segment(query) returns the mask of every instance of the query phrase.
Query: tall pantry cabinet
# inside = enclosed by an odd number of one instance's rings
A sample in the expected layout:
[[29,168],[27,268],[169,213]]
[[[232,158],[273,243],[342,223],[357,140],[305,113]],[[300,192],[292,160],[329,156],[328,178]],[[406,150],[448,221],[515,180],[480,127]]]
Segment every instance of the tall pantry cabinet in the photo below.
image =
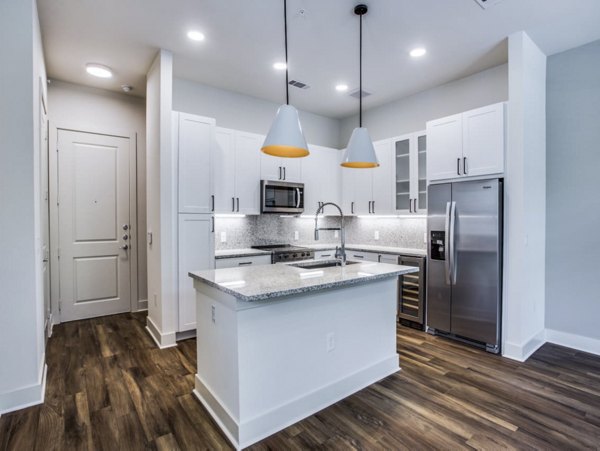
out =
[[194,330],[196,326],[195,301],[195,293],[192,280],[187,274],[191,271],[209,269],[214,269],[214,201],[212,165],[214,156],[215,134],[215,120],[185,113],[173,112],[172,118],[173,128],[173,150],[177,160],[177,233],[177,264],[178,310],[177,315],[179,332]]

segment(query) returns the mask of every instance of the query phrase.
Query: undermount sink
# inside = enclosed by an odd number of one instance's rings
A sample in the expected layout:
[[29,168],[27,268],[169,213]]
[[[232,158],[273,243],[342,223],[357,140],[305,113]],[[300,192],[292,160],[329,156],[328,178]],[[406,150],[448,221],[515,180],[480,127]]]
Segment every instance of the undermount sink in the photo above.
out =
[[[288,266],[292,266],[305,269],[317,269],[333,267],[340,267],[342,263],[338,260],[328,260],[326,261],[309,261],[292,264]],[[347,261],[345,265],[349,265],[359,263],[355,261]]]

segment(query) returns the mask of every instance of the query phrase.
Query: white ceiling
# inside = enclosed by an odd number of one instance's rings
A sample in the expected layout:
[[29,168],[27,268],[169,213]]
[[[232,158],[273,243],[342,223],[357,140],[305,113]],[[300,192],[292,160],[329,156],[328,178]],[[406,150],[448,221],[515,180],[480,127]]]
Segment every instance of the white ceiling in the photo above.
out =
[[[283,59],[283,0],[38,0],[38,4],[49,78],[116,90],[124,83],[135,86],[132,95],[144,96],[146,72],[158,48],[173,50],[175,76],[277,102],[284,102],[284,73],[275,71],[271,64]],[[600,0],[505,0],[484,11],[472,0],[366,0],[370,10],[364,18],[364,89],[374,93],[363,101],[366,109],[507,62],[506,36],[515,31],[526,30],[547,54],[553,54],[600,38]],[[291,103],[302,109],[332,117],[344,117],[357,112],[358,100],[334,90],[335,83],[346,82],[351,91],[358,88],[358,18],[352,12],[359,0],[288,0],[290,68],[290,77],[309,84],[311,88],[306,90],[290,87]],[[86,62],[102,63],[114,69],[115,77],[110,80],[95,79],[84,72]],[[198,29],[207,36],[203,43],[192,42],[185,36],[189,29]],[[407,52],[418,46],[425,46],[429,53],[422,59],[412,59]]]

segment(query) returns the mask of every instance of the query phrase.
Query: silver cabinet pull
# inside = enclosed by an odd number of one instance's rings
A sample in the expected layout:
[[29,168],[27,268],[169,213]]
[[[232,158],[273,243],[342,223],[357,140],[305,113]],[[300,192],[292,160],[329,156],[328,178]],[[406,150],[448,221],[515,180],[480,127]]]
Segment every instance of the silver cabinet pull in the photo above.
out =
[[215,208],[215,196],[213,195],[211,195],[211,211],[214,212]]
[[282,180],[282,168],[280,165],[279,170],[279,180]]
[[213,215],[211,218],[211,233],[214,233],[215,231],[215,219]]
[[463,160],[463,172],[466,176],[468,174],[467,165],[467,157],[464,157]]
[[235,199],[236,198],[232,197],[232,212],[235,212]]
[[362,255],[353,255],[353,257],[357,258],[364,259],[364,256]]
[[239,197],[235,199],[237,199],[237,207],[236,211],[239,212],[239,207],[240,209],[239,205],[240,203],[239,201]]
[[375,202],[373,199],[372,204],[372,213],[375,214]]
[[253,265],[251,264],[254,262],[250,261],[246,261],[248,262],[239,262],[238,265],[239,266]]
[[354,202],[351,202],[351,213],[354,214]]
[[283,167],[283,180],[286,180],[286,167]]
[[460,158],[457,158],[457,175],[461,176],[460,169]]
[[409,213],[410,213],[414,212],[412,210],[412,199],[409,199]]
[[413,209],[414,213],[418,213],[417,200],[419,199],[415,198],[414,201],[414,205]]

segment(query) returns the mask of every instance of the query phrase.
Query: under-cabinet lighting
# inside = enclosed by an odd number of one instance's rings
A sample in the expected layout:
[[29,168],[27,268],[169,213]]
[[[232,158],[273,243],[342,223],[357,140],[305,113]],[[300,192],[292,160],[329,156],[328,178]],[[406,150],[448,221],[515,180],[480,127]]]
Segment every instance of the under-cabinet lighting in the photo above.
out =
[[425,215],[408,214],[406,215],[358,215],[357,217],[360,219],[383,219],[404,218],[413,218],[417,219],[422,218],[427,218],[427,216]]
[[215,214],[215,217],[218,218],[243,218],[247,216],[244,214]]

